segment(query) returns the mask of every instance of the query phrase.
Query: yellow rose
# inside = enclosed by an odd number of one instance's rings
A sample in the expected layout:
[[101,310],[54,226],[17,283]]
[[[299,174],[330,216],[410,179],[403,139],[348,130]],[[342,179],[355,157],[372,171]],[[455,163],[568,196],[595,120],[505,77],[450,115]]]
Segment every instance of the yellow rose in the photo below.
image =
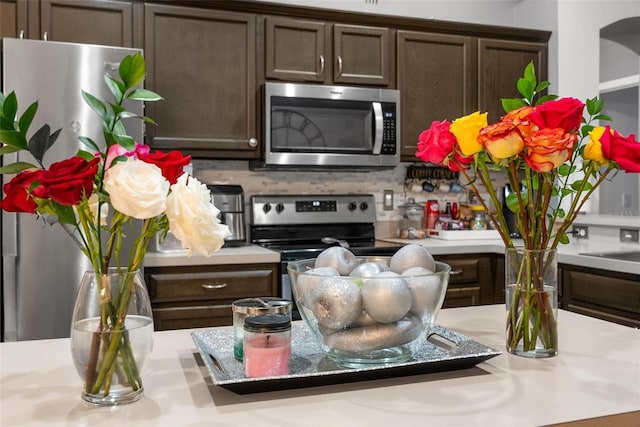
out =
[[584,149],[583,155],[585,159],[590,160],[597,162],[602,165],[608,164],[608,160],[603,156],[602,147],[600,140],[605,131],[605,127],[595,127],[589,134],[590,138]]
[[457,119],[452,122],[450,126],[450,132],[453,133],[456,138],[461,151],[464,156],[469,156],[481,151],[482,145],[477,139],[479,133],[481,129],[487,126],[487,113],[476,112]]

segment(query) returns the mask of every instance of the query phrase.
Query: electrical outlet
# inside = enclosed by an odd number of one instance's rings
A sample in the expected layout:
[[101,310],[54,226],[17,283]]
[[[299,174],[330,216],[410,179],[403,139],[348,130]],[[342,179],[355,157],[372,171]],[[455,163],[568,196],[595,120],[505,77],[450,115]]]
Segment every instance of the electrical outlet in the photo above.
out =
[[581,238],[588,239],[588,226],[573,225],[572,230],[572,234],[578,238]]
[[384,190],[383,193],[383,210],[393,210],[393,190]]

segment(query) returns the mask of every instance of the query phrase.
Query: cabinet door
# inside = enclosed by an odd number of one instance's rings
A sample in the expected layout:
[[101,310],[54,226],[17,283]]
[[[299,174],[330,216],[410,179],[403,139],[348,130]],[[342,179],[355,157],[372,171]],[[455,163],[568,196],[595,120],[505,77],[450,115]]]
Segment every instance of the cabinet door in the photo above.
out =
[[472,305],[494,304],[494,280],[492,270],[491,254],[481,254],[470,257],[469,256],[451,255],[442,255],[436,256],[436,260],[449,264],[451,267],[451,274],[443,307],[447,308]]
[[27,10],[28,4],[26,0],[0,0],[0,38],[6,37],[13,38],[18,38],[22,32],[24,37],[28,37],[27,28]]
[[133,47],[132,26],[132,3],[122,1],[79,0],[40,0],[40,22],[42,38],[58,41],[95,44],[125,47]]
[[255,15],[194,8],[146,4],[144,9],[145,21],[145,34],[144,49],[148,64],[146,86],[162,95],[165,101],[147,104],[147,114],[157,122],[158,126],[147,126],[147,143],[157,149],[174,149],[198,157],[239,158],[254,159],[260,154],[256,135],[255,22]]
[[401,161],[416,161],[415,153],[419,134],[431,125],[432,121],[451,120],[476,110],[477,102],[475,89],[476,63],[472,37],[404,31],[397,31],[397,72],[398,88],[401,92]]
[[479,39],[478,75],[478,104],[479,110],[488,112],[488,118],[489,124],[498,121],[501,116],[505,114],[501,104],[501,98],[520,98],[516,85],[517,80],[521,77],[526,66],[533,60],[538,81],[546,80],[547,76],[547,49],[545,44],[487,39]]
[[335,24],[333,28],[334,65],[333,82],[341,84],[365,84],[385,86],[389,85],[392,70],[391,37],[389,28],[366,27]]
[[324,22],[271,17],[265,17],[265,75],[267,79],[275,79],[297,81],[326,82],[330,73],[327,69],[331,64],[330,60],[331,56],[325,52],[329,45],[328,38],[328,33]]

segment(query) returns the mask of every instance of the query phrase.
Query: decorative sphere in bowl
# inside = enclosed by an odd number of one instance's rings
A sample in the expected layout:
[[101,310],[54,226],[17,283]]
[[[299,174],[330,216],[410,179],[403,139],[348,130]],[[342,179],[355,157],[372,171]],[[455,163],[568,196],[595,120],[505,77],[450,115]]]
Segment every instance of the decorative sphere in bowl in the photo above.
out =
[[[356,257],[357,262],[349,274],[335,263],[329,268],[325,256],[288,263],[288,272],[291,282],[293,295],[303,319],[328,357],[343,366],[354,367],[407,361],[411,360],[413,353],[423,345],[435,323],[446,293],[451,267],[444,263],[435,261],[421,245],[409,245],[400,250],[392,257]],[[403,270],[394,272],[393,265]],[[343,259],[345,254],[333,254]]]

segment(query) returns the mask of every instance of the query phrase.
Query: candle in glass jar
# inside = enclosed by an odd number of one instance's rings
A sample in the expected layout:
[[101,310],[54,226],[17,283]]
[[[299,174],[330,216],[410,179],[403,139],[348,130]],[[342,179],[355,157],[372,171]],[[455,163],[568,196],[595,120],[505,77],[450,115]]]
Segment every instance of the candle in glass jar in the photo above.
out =
[[245,318],[243,343],[244,353],[243,361],[245,376],[250,378],[258,377],[288,375],[289,371],[289,364],[291,353],[291,321],[289,316],[268,314],[249,317]]

